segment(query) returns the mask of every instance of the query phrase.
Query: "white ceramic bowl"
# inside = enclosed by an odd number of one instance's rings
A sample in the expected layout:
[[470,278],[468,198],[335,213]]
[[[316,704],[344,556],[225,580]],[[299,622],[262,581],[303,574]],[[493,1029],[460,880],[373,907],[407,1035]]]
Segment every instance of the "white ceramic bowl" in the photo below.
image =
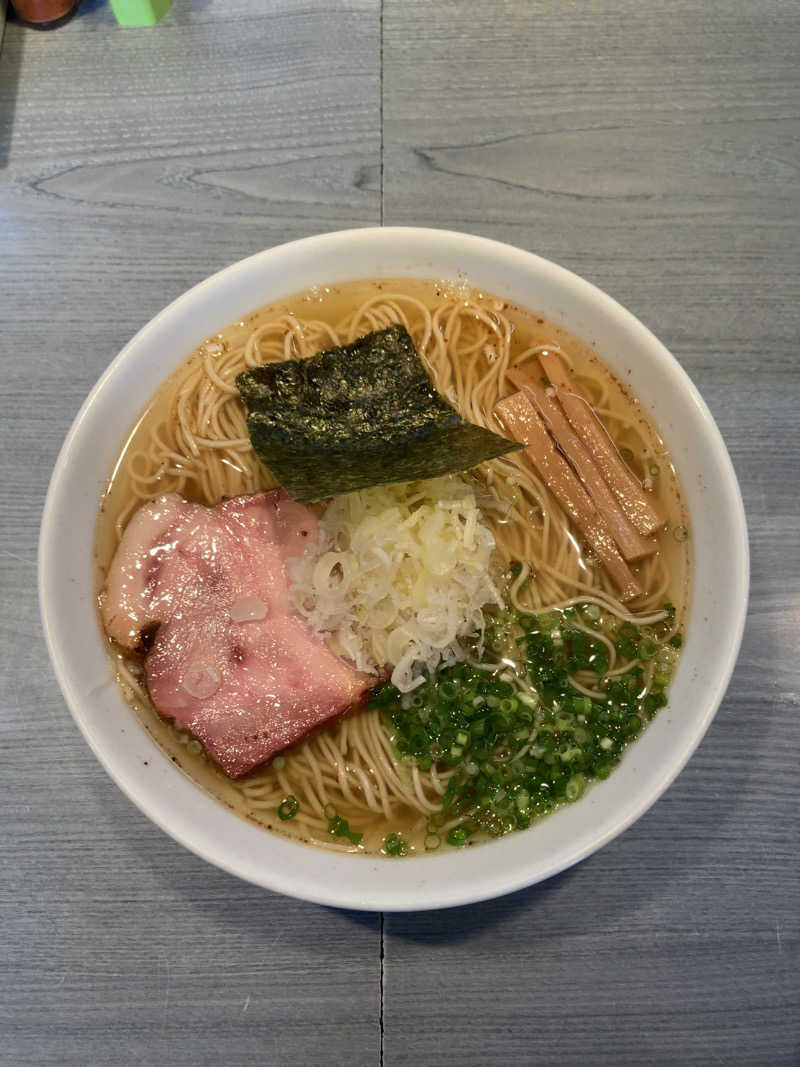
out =
[[[69,433],[54,470],[43,515],[39,557],[40,600],[44,628],[54,668],[69,707],[90,746],[115,782],[150,819],[188,848],[219,867],[269,889],[329,905],[368,910],[411,910],[452,906],[494,897],[543,880],[589,855],[631,825],[668,787],[702,739],[724,694],[739,649],[746,609],[749,565],[744,511],[733,468],[713,418],[688,377],[663,345],[625,309],[586,281],[533,254],[479,237],[426,229],[389,228],[348,231],[309,238],[265,251],[223,270],[186,293],[148,323],[115,359],[86,400]],[[628,380],[661,431],[680,473],[691,518],[694,586],[686,643],[666,707],[635,743],[609,780],[594,785],[580,802],[558,811],[531,829],[473,849],[399,860],[336,855],[286,841],[237,817],[178,771],[142,728],[117,691],[95,613],[92,589],[92,548],[98,501],[125,435],[160,384],[204,338],[257,307],[313,285],[366,277],[405,276],[428,278],[466,277],[469,282],[540,312],[596,346],[605,361]]]

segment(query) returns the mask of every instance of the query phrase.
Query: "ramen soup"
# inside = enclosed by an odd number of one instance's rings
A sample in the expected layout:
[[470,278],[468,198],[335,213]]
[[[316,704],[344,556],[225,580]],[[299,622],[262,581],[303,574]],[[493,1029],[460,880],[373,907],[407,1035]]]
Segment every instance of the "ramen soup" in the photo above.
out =
[[[128,436],[104,496],[97,531],[99,606],[122,691],[150,732],[181,770],[235,812],[296,841],[340,851],[405,857],[470,845],[526,827],[610,774],[638,734],[664,705],[680,651],[689,588],[689,533],[676,474],[665,444],[637,401],[592,348],[536,313],[464,286],[401,279],[317,287],[255,312],[210,338],[165,382]],[[366,359],[376,337],[387,360],[387,338],[427,372],[423,399],[447,423],[449,404],[462,416],[458,428],[494,455],[477,466],[448,453],[446,472],[434,447],[404,479],[395,473],[417,446],[382,430],[355,443],[353,462],[340,463],[339,482],[327,490],[327,455],[306,464],[286,423],[328,394],[304,359],[335,349],[339,376],[323,429],[346,436],[336,419],[349,419],[368,381],[392,391],[378,364],[359,377],[347,360]],[[374,446],[395,474],[360,488],[360,459]],[[275,414],[255,415],[267,381],[284,390]],[[266,439],[274,443],[286,491],[259,457]],[[312,398],[290,392],[313,383]]]

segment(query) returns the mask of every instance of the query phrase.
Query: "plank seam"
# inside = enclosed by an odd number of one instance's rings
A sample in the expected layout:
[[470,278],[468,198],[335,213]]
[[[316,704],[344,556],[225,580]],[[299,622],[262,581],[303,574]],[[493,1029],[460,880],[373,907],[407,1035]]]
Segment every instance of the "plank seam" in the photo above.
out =
[[380,1031],[380,1038],[379,1059],[380,1067],[384,1067],[384,958],[385,954],[384,939],[384,934],[385,914],[381,911],[380,920],[380,981],[379,985],[380,1001],[380,1013],[379,1017]]
[[380,66],[379,87],[380,98],[379,105],[380,143],[379,176],[379,196],[380,200],[379,207],[379,225],[384,226],[384,0],[381,0],[379,16],[379,62]]

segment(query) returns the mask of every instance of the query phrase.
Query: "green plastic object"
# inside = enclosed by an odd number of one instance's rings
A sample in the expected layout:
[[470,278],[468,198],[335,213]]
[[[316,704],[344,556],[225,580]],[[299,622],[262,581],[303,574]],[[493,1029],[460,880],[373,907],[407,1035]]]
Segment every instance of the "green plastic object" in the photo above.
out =
[[111,7],[119,25],[123,27],[142,27],[155,25],[170,9],[172,5],[172,0],[111,0]]

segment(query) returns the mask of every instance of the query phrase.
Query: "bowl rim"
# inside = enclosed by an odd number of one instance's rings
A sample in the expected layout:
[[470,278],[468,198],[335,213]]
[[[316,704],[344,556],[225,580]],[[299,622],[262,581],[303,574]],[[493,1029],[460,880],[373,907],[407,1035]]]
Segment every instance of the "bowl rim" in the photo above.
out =
[[[50,479],[41,519],[38,558],[38,584],[41,620],[51,663],[72,716],[101,765],[130,800],[153,822],[187,849],[214,865],[265,888],[324,905],[374,911],[409,911],[457,906],[492,898],[540,882],[580,861],[623,832],[655,803],[679,774],[703,738],[723,698],[733,672],[743,636],[748,603],[750,560],[744,504],[733,465],[713,416],[686,372],[671,353],[632,313],[592,283],[543,257],[506,243],[461,232],[420,227],[366,227],[307,237],[272,247],[229,265],[184,292],[145,324],[110,363],[85,399],[64,440]],[[416,242],[421,246],[445,242],[504,261],[511,268],[549,274],[555,284],[569,288],[620,323],[646,346],[681,386],[705,430],[705,444],[711,448],[722,477],[737,564],[732,595],[737,609],[727,626],[725,653],[720,657],[709,696],[680,755],[666,766],[622,817],[588,841],[562,850],[548,862],[539,863],[534,873],[526,866],[495,876],[490,871],[475,883],[464,885],[458,882],[433,889],[423,877],[420,890],[400,896],[394,888],[364,890],[334,883],[318,886],[306,877],[301,885],[281,868],[264,871],[242,857],[221,856],[215,846],[185,826],[175,826],[143,788],[137,788],[120,772],[84,714],[83,700],[71,684],[57,624],[51,614],[48,597],[55,576],[59,521],[58,497],[84,424],[114,377],[161,328],[193,304],[199,304],[220,288],[291,255],[313,255],[347,243],[369,242],[390,249],[399,242]],[[259,829],[258,834],[282,843],[274,849],[280,862],[293,859],[283,846],[330,858],[332,854],[290,841]],[[385,868],[396,862],[385,858],[345,856],[346,864]],[[403,865],[439,863],[439,857],[411,857]],[[476,852],[464,849],[455,858],[463,860]],[[245,824],[241,817],[229,811],[228,816]],[[480,847],[478,854],[500,843]],[[263,301],[280,300],[290,292]]]

